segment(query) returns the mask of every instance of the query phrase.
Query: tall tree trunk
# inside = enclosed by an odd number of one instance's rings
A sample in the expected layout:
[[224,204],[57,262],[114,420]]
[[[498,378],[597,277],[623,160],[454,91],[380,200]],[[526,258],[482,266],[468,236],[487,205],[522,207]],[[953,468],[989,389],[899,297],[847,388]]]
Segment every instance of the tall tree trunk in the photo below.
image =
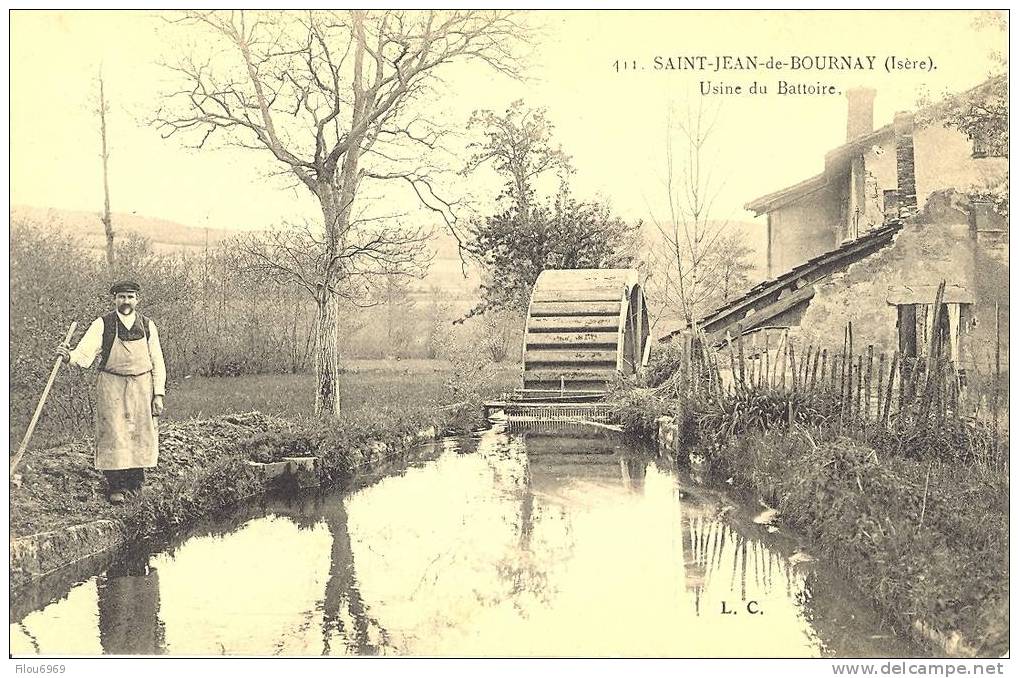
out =
[[322,278],[319,282],[316,297],[317,310],[314,331],[314,361],[316,380],[314,414],[338,417],[340,410],[340,389],[338,343],[338,300],[334,287],[344,276],[343,266],[336,262],[337,254],[342,251],[344,229],[338,226],[346,223],[347,213],[343,208],[334,187],[325,181],[316,192],[322,208],[326,241],[326,247]]
[[114,238],[110,202],[108,175],[108,160],[107,141],[106,120],[105,116],[106,110],[106,104],[104,92],[104,81],[100,73],[99,81],[100,95],[99,108],[101,132],[103,171],[104,201],[104,212],[102,220],[104,225],[106,240],[106,254],[108,269],[110,277],[114,277],[115,269]]
[[338,301],[336,295],[331,292],[327,283],[318,289],[317,306],[315,356],[316,391],[315,398],[315,411],[317,415],[339,416],[340,408],[340,392],[338,338]]
[[326,241],[326,247],[323,278],[318,288],[315,362],[317,382],[315,409],[316,414],[338,417],[340,409],[340,391],[338,342],[340,317],[338,311],[338,299],[335,288],[343,282],[347,274],[342,256],[345,247],[350,215],[356,189],[358,169],[358,153],[352,150],[344,155],[338,180],[325,179],[320,183],[316,192],[322,208]]

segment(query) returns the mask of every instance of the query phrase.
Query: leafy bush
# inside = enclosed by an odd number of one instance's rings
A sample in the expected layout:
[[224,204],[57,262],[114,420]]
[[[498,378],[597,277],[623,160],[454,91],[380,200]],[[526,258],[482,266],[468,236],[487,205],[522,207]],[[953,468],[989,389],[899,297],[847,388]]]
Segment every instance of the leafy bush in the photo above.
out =
[[442,410],[452,428],[468,430],[482,425],[481,417],[483,410],[483,404],[487,399],[504,394],[498,394],[499,384],[499,373],[481,350],[477,347],[449,358],[453,369],[443,385],[443,402],[450,403]]
[[[155,253],[146,240],[130,237],[116,240],[116,260],[123,263],[115,277],[137,277],[143,286],[139,311],[153,318],[160,332],[170,382],[194,374],[224,375],[257,372],[290,372],[306,366],[306,338],[314,315],[294,290],[243,272],[236,252],[225,246],[200,257]],[[111,280],[101,253],[59,228],[18,220],[11,223],[10,319],[11,403],[12,430],[23,431],[52,365],[54,352],[72,319],[79,323],[72,345],[78,342],[92,320],[111,310],[109,288]],[[93,374],[75,369],[62,369],[53,390],[37,441],[55,444],[91,429],[94,409]]]
[[788,428],[792,425],[821,426],[836,422],[839,415],[840,399],[837,393],[821,390],[788,392],[779,390],[766,389],[749,391],[739,390],[719,398],[701,400],[694,415],[699,433],[706,436],[737,435],[749,432],[762,432],[778,428]]
[[614,421],[623,426],[626,431],[638,436],[654,436],[657,430],[656,420],[661,416],[672,415],[675,409],[666,400],[658,395],[653,388],[627,388],[616,391],[612,396]]
[[660,386],[681,369],[685,362],[682,344],[670,342],[657,344],[651,352],[647,365],[644,369],[644,380],[647,386],[652,387]]
[[524,320],[520,313],[509,310],[489,310],[481,318],[483,328],[481,338],[484,348],[492,362],[501,363],[516,350],[516,357],[519,358],[519,347],[522,341]]

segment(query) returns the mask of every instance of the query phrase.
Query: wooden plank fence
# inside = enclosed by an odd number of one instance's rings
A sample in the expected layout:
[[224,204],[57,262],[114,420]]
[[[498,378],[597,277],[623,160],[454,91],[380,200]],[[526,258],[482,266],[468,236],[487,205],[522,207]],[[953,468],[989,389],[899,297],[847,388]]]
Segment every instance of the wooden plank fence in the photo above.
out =
[[[703,337],[687,335],[681,339],[682,355],[677,384],[681,392],[692,395],[706,395],[721,399],[751,393],[768,393],[789,398],[789,422],[795,422],[794,403],[813,397],[824,397],[838,410],[833,422],[845,434],[880,426],[901,431],[903,426],[930,425],[951,428],[975,421],[986,423],[993,437],[993,454],[998,458],[1002,403],[1000,398],[1001,378],[1000,332],[997,341],[994,363],[986,368],[971,364],[972,371],[963,369],[949,358],[946,337],[937,337],[940,325],[936,321],[924,356],[909,356],[896,352],[877,352],[873,345],[854,347],[852,323],[846,326],[841,347],[797,345],[787,329],[769,328],[767,332],[740,333],[713,347]],[[992,379],[972,379],[973,373],[991,375]]]

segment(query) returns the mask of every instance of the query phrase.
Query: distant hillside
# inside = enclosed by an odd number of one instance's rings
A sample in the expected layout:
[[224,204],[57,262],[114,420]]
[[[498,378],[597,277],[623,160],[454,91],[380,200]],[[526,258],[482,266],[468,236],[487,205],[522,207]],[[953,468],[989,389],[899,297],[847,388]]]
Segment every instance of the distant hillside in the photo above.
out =
[[[456,308],[469,308],[478,297],[478,273],[469,267],[465,278],[455,238],[446,231],[438,230],[430,244],[435,257],[425,278],[412,284],[412,297],[420,304],[430,303],[434,299],[452,302]],[[222,229],[193,227],[164,219],[133,214],[113,213],[114,231],[119,234],[133,233],[149,239],[157,252],[201,252],[207,244],[211,247],[239,232]],[[23,206],[13,206],[10,211],[11,222],[24,221],[45,228],[50,228],[76,234],[97,251],[102,251],[105,246],[105,235],[99,213]],[[764,279],[766,268],[766,230],[762,224],[733,221],[728,226],[743,233],[748,247],[753,251],[751,284]],[[662,236],[654,225],[645,223],[642,230],[645,247],[661,246]]]
[[[112,216],[115,233],[134,233],[150,240],[160,252],[176,248],[186,250],[202,248],[207,244],[211,246],[235,234],[228,230],[198,228],[163,219],[115,212]],[[74,233],[82,237],[89,243],[98,242],[101,248],[105,246],[105,231],[99,213],[24,206],[12,206],[10,210],[11,221],[21,220],[38,225]]]
[[[113,213],[114,233],[121,235],[132,233],[150,240],[155,251],[163,253],[182,252],[200,253],[207,245],[213,247],[239,232],[224,229],[198,228],[163,219],[133,214]],[[439,233],[430,244],[435,256],[427,276],[422,280],[414,282],[412,296],[420,300],[433,297],[436,289],[441,300],[460,301],[460,306],[470,307],[476,295],[476,273],[472,280],[465,280],[462,270],[456,240],[448,233]],[[12,206],[10,210],[11,223],[22,221],[36,226],[76,234],[87,245],[99,251],[105,249],[105,231],[98,212],[90,212],[26,206]]]

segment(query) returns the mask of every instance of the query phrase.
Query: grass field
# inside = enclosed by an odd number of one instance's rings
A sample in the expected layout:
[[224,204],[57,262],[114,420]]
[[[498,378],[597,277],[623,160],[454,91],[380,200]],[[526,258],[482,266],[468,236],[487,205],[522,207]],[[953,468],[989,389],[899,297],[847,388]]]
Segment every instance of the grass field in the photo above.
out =
[[[208,417],[255,410],[284,417],[300,417],[308,415],[313,409],[314,391],[314,376],[309,374],[292,375],[250,375],[238,377],[194,377],[168,387],[166,418],[173,420]],[[449,361],[435,360],[367,360],[346,362],[341,380],[341,407],[344,414],[354,414],[367,410],[395,410],[426,407],[438,407],[449,403],[449,390],[445,384],[453,373]],[[519,377],[519,366],[509,363],[492,366],[495,391],[511,390]]]
[[[256,411],[289,419],[305,418],[313,412],[314,378],[311,374],[266,374],[234,377],[196,377],[180,380],[170,379],[167,390],[165,420],[172,421],[209,418],[227,414]],[[449,386],[448,381],[457,379],[453,365],[447,360],[356,360],[344,362],[341,378],[341,419],[358,416],[366,412],[390,411],[396,412],[440,407],[461,399]],[[92,432],[92,418],[72,420],[59,416],[60,410],[55,401],[62,396],[55,391],[32,438],[30,448],[39,449],[62,444]],[[486,384],[482,390],[482,396],[494,398],[518,385],[520,365],[511,362],[485,366]],[[12,450],[18,446],[36,401],[15,403],[12,398],[9,440]]]

